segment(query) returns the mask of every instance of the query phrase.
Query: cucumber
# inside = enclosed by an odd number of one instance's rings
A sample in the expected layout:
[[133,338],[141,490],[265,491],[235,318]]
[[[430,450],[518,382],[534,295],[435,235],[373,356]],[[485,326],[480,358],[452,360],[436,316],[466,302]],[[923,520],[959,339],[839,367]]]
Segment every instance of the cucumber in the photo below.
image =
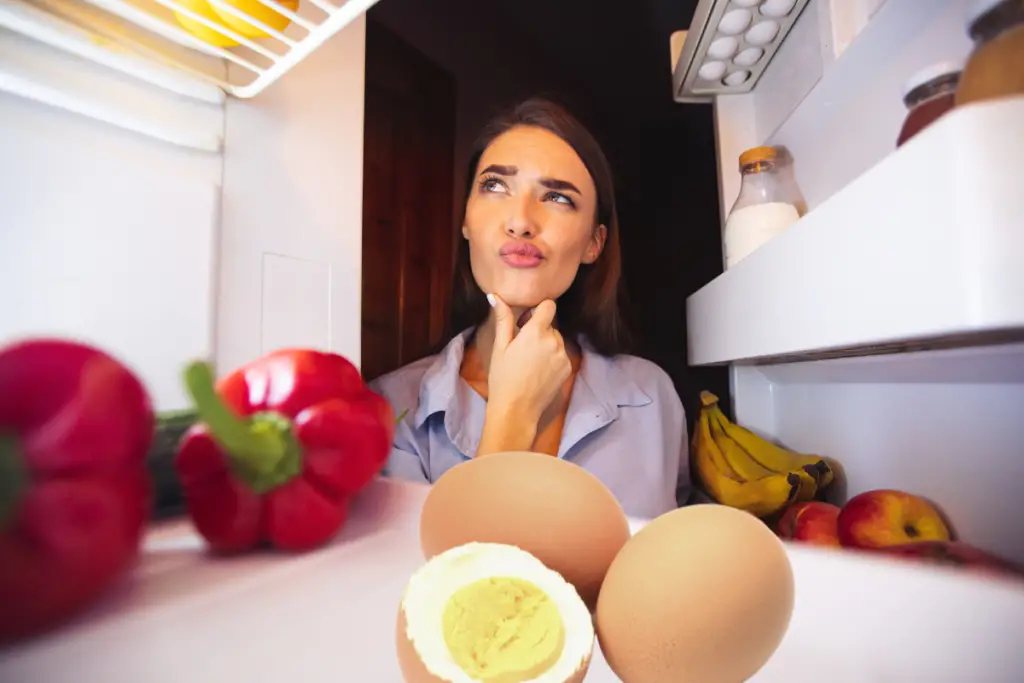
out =
[[184,510],[184,501],[180,485],[173,464],[176,451],[181,438],[184,434],[198,419],[197,413],[190,410],[181,410],[157,413],[155,431],[147,462],[154,486],[154,504],[153,517],[159,519],[181,514]]

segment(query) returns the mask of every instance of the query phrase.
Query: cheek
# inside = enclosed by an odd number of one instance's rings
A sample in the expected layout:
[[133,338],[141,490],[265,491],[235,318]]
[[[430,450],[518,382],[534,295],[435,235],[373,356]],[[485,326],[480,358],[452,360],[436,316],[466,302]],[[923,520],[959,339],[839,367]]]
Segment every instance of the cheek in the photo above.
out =
[[562,226],[560,230],[550,231],[550,238],[547,240],[557,258],[560,263],[574,268],[579,266],[587,253],[591,242],[592,228],[585,224],[567,224]]
[[495,202],[489,202],[482,199],[474,192],[467,200],[465,215],[465,224],[469,227],[475,228],[478,231],[489,223],[493,223],[495,207]]
[[548,242],[552,259],[550,276],[552,285],[561,290],[567,289],[573,282],[589,246],[590,226],[562,225],[563,229],[558,231],[549,231]]
[[480,211],[473,212],[467,206],[464,235],[468,242],[471,272],[478,285],[485,291],[491,291],[495,283],[493,281],[494,259],[487,256],[496,248],[492,243],[494,239],[486,228],[487,222],[480,215]]

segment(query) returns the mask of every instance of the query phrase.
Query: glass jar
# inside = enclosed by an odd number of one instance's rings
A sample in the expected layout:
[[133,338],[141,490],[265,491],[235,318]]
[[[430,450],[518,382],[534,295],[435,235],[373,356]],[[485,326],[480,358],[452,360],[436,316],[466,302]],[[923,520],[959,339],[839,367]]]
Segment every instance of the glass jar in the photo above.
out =
[[942,62],[925,68],[913,75],[906,83],[903,90],[903,99],[908,111],[896,141],[897,148],[937,120],[948,111],[954,108],[957,88],[961,73],[962,64],[954,62]]
[[1024,95],[1024,0],[979,0],[973,7],[968,19],[968,33],[975,45],[963,71],[956,97],[956,106],[980,101]]
[[739,194],[727,217],[724,233],[725,268],[729,269],[785,230],[800,217],[797,208],[789,198],[784,177],[779,176],[777,163],[778,151],[768,145],[747,150],[739,156],[741,183]]

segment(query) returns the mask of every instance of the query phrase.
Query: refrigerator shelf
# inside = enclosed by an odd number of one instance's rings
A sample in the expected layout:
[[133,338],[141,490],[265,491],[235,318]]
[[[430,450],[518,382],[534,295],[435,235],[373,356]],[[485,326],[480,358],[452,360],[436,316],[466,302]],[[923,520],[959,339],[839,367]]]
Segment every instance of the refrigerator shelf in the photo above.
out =
[[[410,576],[424,561],[418,537],[419,517],[429,486],[381,477],[353,499],[349,520],[334,542],[312,554],[246,553],[223,562],[212,558],[187,518],[152,525],[127,587],[111,591],[81,616],[60,628],[0,652],[0,680],[24,683],[73,680],[77,683],[118,683],[124,681],[155,683],[260,683],[341,681],[391,683],[404,680],[395,651],[395,614]],[[1019,683],[1024,660],[1019,635],[1024,629],[1024,592],[1016,582],[969,571],[799,543],[785,543],[798,590],[791,620],[778,649],[749,683],[887,683],[917,681],[932,683]],[[585,683],[620,683],[596,641]],[[631,534],[648,525],[646,520],[629,519]]]
[[1005,343],[1024,339],[1024,194],[1020,189],[1019,160],[1024,154],[1024,137],[1019,134],[1024,116],[1024,97],[956,109],[803,217],[788,230],[690,296],[686,304],[691,365],[756,364]]
[[[19,34],[63,52],[182,96],[209,103],[223,103],[224,94],[240,98],[253,98],[316,50],[319,46],[365,12],[378,0],[301,0],[294,12],[277,0],[197,0],[149,0],[0,0],[0,28]],[[288,19],[288,26],[275,28],[252,16],[253,8],[271,8]],[[0,85],[3,90],[18,95],[52,89],[50,83],[21,83],[19,87]],[[216,42],[237,44],[217,46],[198,37],[183,25],[190,20],[218,36]],[[47,103],[63,107],[68,99],[55,94]],[[235,18],[233,23],[217,19],[218,15]],[[263,37],[251,37],[258,30]],[[241,24],[245,34],[235,29]]]

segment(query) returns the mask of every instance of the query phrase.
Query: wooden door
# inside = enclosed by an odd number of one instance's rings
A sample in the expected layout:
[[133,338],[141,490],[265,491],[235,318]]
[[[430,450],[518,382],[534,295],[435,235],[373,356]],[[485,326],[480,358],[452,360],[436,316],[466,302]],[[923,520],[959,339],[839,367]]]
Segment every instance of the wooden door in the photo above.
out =
[[372,19],[367,22],[364,145],[362,319],[362,371],[368,381],[420,357],[439,340],[447,316],[454,246],[452,195],[455,115],[455,88],[452,76]]

